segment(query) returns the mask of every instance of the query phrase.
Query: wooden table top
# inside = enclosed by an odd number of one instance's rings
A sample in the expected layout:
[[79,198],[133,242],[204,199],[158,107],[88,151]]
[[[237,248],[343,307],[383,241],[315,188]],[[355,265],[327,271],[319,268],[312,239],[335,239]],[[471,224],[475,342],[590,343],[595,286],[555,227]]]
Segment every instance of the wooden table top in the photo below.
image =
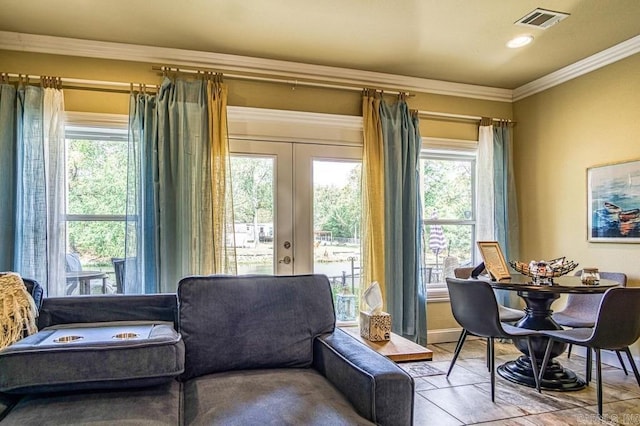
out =
[[392,333],[390,341],[374,342],[370,341],[360,336],[360,330],[358,326],[339,327],[352,337],[373,349],[377,352],[396,362],[421,361],[428,360],[432,360],[433,355],[432,351],[399,335]]

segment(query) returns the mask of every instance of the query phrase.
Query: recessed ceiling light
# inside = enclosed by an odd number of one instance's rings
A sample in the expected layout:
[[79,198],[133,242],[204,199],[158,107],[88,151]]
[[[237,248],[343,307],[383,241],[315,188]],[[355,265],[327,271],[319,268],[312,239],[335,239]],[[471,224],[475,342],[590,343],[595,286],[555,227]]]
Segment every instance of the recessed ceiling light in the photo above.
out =
[[507,47],[512,48],[518,48],[527,45],[533,41],[534,37],[531,35],[522,35],[514,38],[507,42]]

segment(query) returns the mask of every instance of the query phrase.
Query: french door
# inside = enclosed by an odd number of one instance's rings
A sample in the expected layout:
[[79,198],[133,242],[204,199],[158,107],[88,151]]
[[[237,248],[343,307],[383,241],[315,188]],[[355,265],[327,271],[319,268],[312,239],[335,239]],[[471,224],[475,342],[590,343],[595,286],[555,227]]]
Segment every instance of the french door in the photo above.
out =
[[360,241],[360,180],[361,148],[352,146],[231,139],[230,144],[232,155],[231,162],[235,223],[234,236],[239,274],[252,273],[287,275],[311,273],[325,273],[332,280],[355,290],[359,275]]

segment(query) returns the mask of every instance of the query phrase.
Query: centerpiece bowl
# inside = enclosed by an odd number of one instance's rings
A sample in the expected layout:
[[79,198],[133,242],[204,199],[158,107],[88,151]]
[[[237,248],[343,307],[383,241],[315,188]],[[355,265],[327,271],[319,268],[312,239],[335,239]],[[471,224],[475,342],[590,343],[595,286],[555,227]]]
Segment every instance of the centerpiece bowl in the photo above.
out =
[[553,278],[557,278],[570,272],[578,266],[577,262],[565,260],[565,256],[547,261],[532,261],[528,264],[520,261],[511,261],[509,262],[512,268],[521,274],[532,278],[533,284],[542,285],[553,285]]

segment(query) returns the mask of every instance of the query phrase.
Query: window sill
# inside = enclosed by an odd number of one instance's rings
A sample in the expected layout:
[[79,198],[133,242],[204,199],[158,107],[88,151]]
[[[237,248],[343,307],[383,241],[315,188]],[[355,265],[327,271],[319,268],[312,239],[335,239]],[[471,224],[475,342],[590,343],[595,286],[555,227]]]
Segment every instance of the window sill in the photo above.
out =
[[427,303],[445,302],[449,302],[449,294],[446,285],[431,285],[427,287]]

